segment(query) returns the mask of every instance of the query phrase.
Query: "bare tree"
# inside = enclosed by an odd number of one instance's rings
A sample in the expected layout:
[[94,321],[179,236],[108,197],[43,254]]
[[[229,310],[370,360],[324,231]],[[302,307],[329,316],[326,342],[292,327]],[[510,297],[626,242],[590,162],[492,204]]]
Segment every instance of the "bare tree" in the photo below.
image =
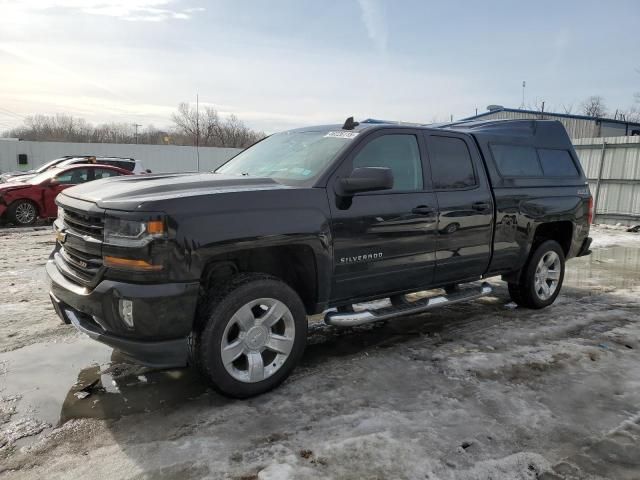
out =
[[[52,116],[42,115],[35,115],[26,117],[23,125],[2,133],[6,137],[16,137],[24,140],[77,142],[82,143],[90,142],[97,143],[135,143],[135,130],[133,124],[127,123],[111,123],[94,126],[83,119],[61,114]],[[139,143],[156,144],[165,143],[164,139],[169,135],[167,132],[159,130],[151,126],[149,126],[139,134]]]
[[[243,148],[249,146],[264,137],[264,133],[252,130],[233,114],[223,119],[213,107],[206,106],[198,112],[187,103],[180,103],[176,112],[171,117],[175,127],[170,131],[158,129],[150,125],[138,132],[137,139],[140,144],[166,144],[193,145],[198,138],[200,146],[232,147]],[[136,143],[136,132],[134,123],[105,123],[94,126],[83,119],[64,114],[50,115],[39,115],[26,116],[23,125],[1,133],[5,137],[17,137],[25,140],[108,143]]]
[[586,99],[581,105],[582,111],[584,115],[592,117],[605,117],[607,113],[606,107],[604,103],[604,99],[600,96],[594,95]]
[[244,148],[264,137],[264,133],[253,131],[233,114],[222,120],[216,110],[207,105],[198,112],[194,107],[186,103],[180,103],[177,112],[172,115],[172,120],[175,126],[174,137],[187,143],[198,144],[202,146],[210,146]]
[[570,104],[561,104],[562,109],[564,114],[565,114],[569,115],[573,113],[574,106],[573,103],[568,103]]
[[618,113],[618,119],[628,122],[640,122],[640,110],[637,106],[633,106],[625,110],[620,110]]

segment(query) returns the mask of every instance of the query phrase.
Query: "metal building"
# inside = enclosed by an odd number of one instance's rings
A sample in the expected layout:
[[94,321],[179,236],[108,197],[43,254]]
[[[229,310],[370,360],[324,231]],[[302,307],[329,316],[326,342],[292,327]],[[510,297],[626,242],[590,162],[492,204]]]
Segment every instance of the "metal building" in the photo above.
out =
[[590,138],[573,140],[574,146],[589,182],[590,189],[594,198],[596,223],[605,223],[640,224],[640,136],[628,137]]
[[497,119],[548,119],[560,121],[565,127],[571,139],[582,138],[615,137],[640,135],[640,123],[579,115],[565,114],[508,108],[498,105],[490,105],[487,112],[482,113],[463,119],[465,120],[484,119],[482,120]]

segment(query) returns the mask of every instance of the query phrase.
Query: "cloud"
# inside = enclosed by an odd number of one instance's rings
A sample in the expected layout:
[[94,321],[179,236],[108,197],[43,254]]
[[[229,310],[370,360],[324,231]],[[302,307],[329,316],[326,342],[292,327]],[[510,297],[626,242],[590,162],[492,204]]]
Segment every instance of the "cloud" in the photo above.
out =
[[388,36],[388,31],[385,16],[384,6],[380,0],[358,0],[361,12],[361,16],[369,37],[374,44],[377,50],[381,53],[386,52]]
[[62,9],[77,10],[85,14],[107,16],[129,21],[161,22],[167,20],[187,20],[191,18],[193,13],[206,10],[202,7],[180,8],[173,7],[175,0],[23,0],[14,4],[14,8],[25,10],[39,10]]

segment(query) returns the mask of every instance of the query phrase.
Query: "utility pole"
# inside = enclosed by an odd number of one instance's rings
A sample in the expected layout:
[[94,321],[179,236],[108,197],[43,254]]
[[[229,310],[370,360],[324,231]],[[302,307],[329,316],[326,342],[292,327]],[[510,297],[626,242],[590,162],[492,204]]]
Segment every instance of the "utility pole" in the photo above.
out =
[[135,123],[133,125],[135,129],[135,143],[138,144],[138,127],[140,127],[143,125]]
[[521,107],[519,108],[524,109],[525,107],[525,93],[526,81],[523,81],[522,84],[522,100]]
[[196,144],[197,166],[197,170],[199,173],[200,169],[199,148],[199,134],[200,136],[199,127],[199,96],[200,95],[196,94]]

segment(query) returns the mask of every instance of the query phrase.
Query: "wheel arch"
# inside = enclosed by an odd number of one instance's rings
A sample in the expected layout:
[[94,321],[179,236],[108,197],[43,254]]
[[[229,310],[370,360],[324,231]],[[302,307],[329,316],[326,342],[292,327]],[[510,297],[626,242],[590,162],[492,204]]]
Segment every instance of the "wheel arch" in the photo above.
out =
[[530,236],[528,252],[526,250],[526,260],[522,262],[518,269],[502,275],[503,280],[510,282],[517,282],[519,278],[523,268],[525,268],[530,258],[541,244],[548,240],[553,240],[559,243],[566,259],[569,257],[574,236],[574,224],[569,220],[560,220],[541,223],[537,225]]
[[308,314],[317,313],[320,304],[325,301],[322,297],[323,293],[320,263],[321,261],[312,247],[306,244],[292,244],[276,246],[258,247],[237,250],[211,257],[206,262],[200,278],[203,289],[208,290],[224,283],[237,273],[265,273],[278,278],[291,287],[300,297]]
[[572,222],[568,220],[559,221],[547,222],[538,225],[534,233],[531,245],[530,254],[542,243],[547,240],[554,240],[559,243],[566,258],[569,254],[574,233],[574,226]]

